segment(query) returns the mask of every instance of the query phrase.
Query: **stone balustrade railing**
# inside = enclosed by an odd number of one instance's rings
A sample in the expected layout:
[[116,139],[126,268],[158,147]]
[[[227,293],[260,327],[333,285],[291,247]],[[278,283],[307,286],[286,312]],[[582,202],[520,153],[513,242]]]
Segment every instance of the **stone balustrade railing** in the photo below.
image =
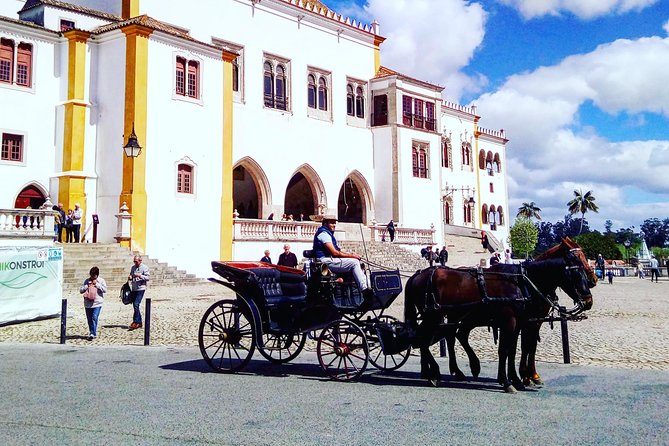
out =
[[248,219],[235,218],[234,221],[234,240],[241,241],[260,241],[264,240],[283,241],[312,241],[317,229],[320,225],[319,223],[311,222],[283,221]]
[[24,209],[0,209],[0,237],[7,237],[16,238],[20,237],[35,238],[53,238],[54,234],[54,219],[53,210],[49,209],[40,210]]
[[[413,228],[395,227],[395,243],[413,245],[435,245],[434,239],[435,229],[419,229]],[[378,225],[374,226],[370,226],[372,241],[390,241],[386,225]]]

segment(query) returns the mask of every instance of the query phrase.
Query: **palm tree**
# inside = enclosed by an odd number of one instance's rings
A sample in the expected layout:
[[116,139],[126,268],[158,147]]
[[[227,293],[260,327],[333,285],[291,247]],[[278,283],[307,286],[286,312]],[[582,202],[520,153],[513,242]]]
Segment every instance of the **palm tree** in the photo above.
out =
[[584,195],[581,190],[574,190],[574,198],[567,203],[569,212],[573,214],[581,213],[581,220],[580,224],[579,235],[582,231],[584,214],[589,211],[598,212],[598,207],[595,202],[595,198],[592,194],[592,191],[588,191]]
[[528,203],[524,201],[522,205],[518,210],[517,217],[524,217],[528,219],[535,218],[538,220],[542,220],[540,215],[541,209],[536,205],[534,201]]

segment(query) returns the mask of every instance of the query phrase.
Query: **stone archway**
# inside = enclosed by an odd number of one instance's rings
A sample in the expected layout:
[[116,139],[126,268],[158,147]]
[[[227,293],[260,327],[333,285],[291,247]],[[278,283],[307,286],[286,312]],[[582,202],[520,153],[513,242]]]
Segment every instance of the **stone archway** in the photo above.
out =
[[268,180],[263,170],[258,163],[250,157],[246,157],[239,161],[235,166],[233,170],[233,206],[239,214],[240,218],[262,219],[268,217],[271,210],[271,195]]
[[372,207],[372,197],[369,186],[364,177],[357,171],[353,171],[344,181],[339,191],[337,203],[337,214],[339,221],[365,224],[368,222]]
[[320,205],[326,206],[326,198],[323,185],[321,179],[311,166],[306,164],[298,168],[289,181],[286,189],[283,212],[287,215],[292,215],[295,220],[299,219],[300,214],[303,214],[305,220],[308,220],[309,216],[317,214]]
[[39,209],[43,205],[46,200],[47,194],[42,188],[35,184],[30,184],[22,189],[15,201],[14,207],[18,209],[24,209],[28,208],[35,209]]

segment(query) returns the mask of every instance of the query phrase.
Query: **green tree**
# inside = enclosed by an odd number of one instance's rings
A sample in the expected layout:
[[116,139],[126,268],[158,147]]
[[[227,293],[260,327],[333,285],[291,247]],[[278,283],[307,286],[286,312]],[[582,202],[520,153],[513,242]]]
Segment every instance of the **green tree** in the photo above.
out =
[[514,253],[521,254],[528,258],[535,248],[538,240],[538,228],[528,218],[522,217],[518,217],[510,230],[510,240]]
[[595,202],[595,198],[592,194],[592,191],[588,191],[584,195],[581,190],[574,190],[574,198],[567,203],[568,209],[571,214],[581,213],[581,224],[579,234],[581,233],[583,225],[583,221],[585,213],[589,211],[598,212],[598,207]]
[[597,231],[587,233],[578,236],[574,239],[581,247],[587,258],[592,259],[596,259],[598,254],[602,254],[605,259],[610,260],[616,259],[617,260],[623,259],[623,254],[612,238],[602,234]]
[[541,208],[538,207],[534,201],[530,202],[523,202],[522,206],[518,210],[517,217],[523,217],[528,219],[535,218],[538,220],[541,220],[540,211],[541,213]]

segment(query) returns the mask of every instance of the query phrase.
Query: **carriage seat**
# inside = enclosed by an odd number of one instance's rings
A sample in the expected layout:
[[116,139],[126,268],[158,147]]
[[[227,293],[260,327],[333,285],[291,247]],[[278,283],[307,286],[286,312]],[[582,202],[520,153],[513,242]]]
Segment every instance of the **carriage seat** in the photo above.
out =
[[285,272],[272,268],[253,268],[250,270],[254,273],[257,286],[262,290],[265,300],[268,305],[277,305],[283,303],[301,302],[306,299],[307,291],[305,277],[301,274],[296,274]]

